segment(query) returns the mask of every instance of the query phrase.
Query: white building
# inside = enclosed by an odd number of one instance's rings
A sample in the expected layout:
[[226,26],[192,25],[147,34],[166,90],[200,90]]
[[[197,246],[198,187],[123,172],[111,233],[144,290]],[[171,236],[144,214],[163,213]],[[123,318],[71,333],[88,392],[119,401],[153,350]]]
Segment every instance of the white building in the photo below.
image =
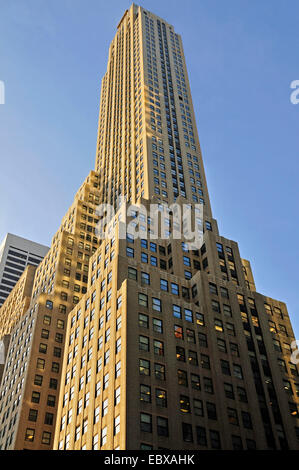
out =
[[50,247],[45,246],[12,234],[8,233],[0,245],[0,307],[4,302],[24,271],[25,267],[29,264],[37,266],[47,253]]

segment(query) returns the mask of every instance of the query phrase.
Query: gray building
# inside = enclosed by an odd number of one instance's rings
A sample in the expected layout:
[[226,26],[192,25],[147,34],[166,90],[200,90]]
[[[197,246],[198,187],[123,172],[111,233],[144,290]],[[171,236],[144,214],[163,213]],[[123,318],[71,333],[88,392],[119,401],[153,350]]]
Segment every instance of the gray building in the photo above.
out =
[[47,253],[49,249],[49,247],[39,244],[15,235],[8,233],[0,245],[0,308],[4,302],[24,271],[25,267],[29,264],[37,266]]

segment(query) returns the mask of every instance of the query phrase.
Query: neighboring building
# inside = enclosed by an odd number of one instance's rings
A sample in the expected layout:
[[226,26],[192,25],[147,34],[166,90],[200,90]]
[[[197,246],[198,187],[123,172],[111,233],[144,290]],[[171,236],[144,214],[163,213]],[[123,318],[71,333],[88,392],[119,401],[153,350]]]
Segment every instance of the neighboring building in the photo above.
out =
[[8,233],[0,245],[0,307],[3,304],[22,274],[28,264],[29,265],[37,266],[48,252],[49,248],[45,246],[12,234]]
[[6,300],[0,309],[0,339],[2,351],[2,356],[0,359],[0,383],[2,377],[4,361],[5,361],[10,339],[10,334],[12,330],[29,308],[32,292],[32,290],[36,266],[28,265]]
[[[122,18],[109,50],[108,66],[102,84],[96,166],[83,183],[52,242],[49,252],[36,271],[29,308],[10,330],[11,339],[0,389],[0,445],[2,449],[92,449],[96,450],[167,449],[299,449],[299,380],[297,366],[291,362],[291,346],[294,336],[285,304],[257,293],[249,261],[241,259],[237,243],[221,236],[211,210],[181,39],[166,21],[133,4]],[[189,251],[186,239],[174,237],[175,223],[173,209],[166,210],[166,231],[169,235],[151,239],[154,223],[153,218],[140,213],[140,203],[149,211],[153,204],[174,204],[190,204],[198,229],[201,224],[192,205],[198,203],[203,209],[203,239],[199,247]],[[112,222],[114,233],[111,239],[98,239],[96,229],[101,219],[96,207],[102,203],[111,203],[117,212]],[[137,240],[129,234],[124,238],[118,235],[126,212],[131,226],[143,234]],[[119,196],[125,196],[127,207],[119,207]]]
[[[86,292],[89,259],[99,243],[93,234],[95,225],[98,219],[94,219],[94,209],[99,200],[98,175],[92,171],[79,189],[71,206],[62,221],[60,228],[54,236],[49,251],[36,270],[31,290],[30,303],[27,310],[9,322],[10,341],[0,389],[0,449],[51,449],[53,442],[55,421],[61,370],[61,364],[63,356],[67,315],[79,301],[82,295]],[[16,292],[19,286],[17,285],[2,308],[5,313],[9,308],[13,316],[23,298]],[[5,328],[8,322],[6,314],[0,321],[0,331],[6,332]]]

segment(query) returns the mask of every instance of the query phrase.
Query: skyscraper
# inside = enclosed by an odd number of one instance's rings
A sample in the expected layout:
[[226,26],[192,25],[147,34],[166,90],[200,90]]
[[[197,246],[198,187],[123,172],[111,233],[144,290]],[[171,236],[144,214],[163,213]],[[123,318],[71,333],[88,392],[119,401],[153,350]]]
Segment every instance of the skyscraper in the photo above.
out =
[[[30,306],[13,328],[0,393],[0,443],[2,448],[123,450],[140,449],[298,449],[299,429],[298,411],[299,383],[297,367],[291,360],[293,332],[285,304],[257,293],[249,261],[241,258],[237,243],[221,236],[211,210],[181,38],[167,22],[134,3],[122,17],[109,50],[108,66],[102,84],[95,172],[91,172],[78,192],[53,241],[49,253],[36,272]],[[186,238],[173,236],[178,224],[174,211],[185,204],[191,208],[193,221],[203,233],[200,244],[191,248]],[[115,211],[110,224],[112,231],[110,238],[99,237],[99,227],[103,221],[100,204],[110,205]],[[155,222],[151,212],[153,204],[166,214],[159,237],[155,239]],[[123,237],[123,217],[124,213],[126,232]]]
[[0,244],[0,308],[20,277],[28,264],[35,266],[37,266],[45,256],[49,249],[48,247],[12,234],[8,233]]

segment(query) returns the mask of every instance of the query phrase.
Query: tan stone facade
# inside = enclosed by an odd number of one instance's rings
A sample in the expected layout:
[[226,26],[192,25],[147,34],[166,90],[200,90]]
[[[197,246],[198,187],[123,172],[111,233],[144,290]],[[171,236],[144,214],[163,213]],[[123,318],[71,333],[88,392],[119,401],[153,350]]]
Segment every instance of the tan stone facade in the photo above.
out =
[[1,401],[0,412],[2,425],[0,433],[0,444],[2,449],[48,449],[52,447],[61,370],[61,363],[63,356],[67,314],[79,301],[86,290],[88,275],[89,259],[99,243],[94,235],[94,228],[97,222],[94,212],[99,200],[98,175],[91,171],[76,195],[73,203],[63,220],[60,228],[53,238],[50,250],[36,270],[33,283],[31,269],[29,268],[31,287],[27,282],[26,287],[31,288],[30,303],[27,295],[21,305],[23,310],[16,314],[19,310],[19,287],[28,276],[26,271],[0,310],[7,312],[0,320],[1,330],[6,334],[8,323],[11,336],[0,392]]
[[[299,402],[299,382],[297,366],[291,362],[293,332],[285,304],[257,293],[249,260],[241,259],[237,243],[220,236],[216,220],[212,216],[181,38],[166,21],[133,4],[122,18],[110,47],[107,70],[102,83],[96,162],[96,172],[92,171],[79,190],[57,233],[53,238],[49,253],[36,271],[29,307],[18,322],[13,321],[10,344],[0,392],[0,444],[2,449],[92,449],[96,450],[169,449],[297,449],[299,434],[298,406]],[[203,240],[197,248],[189,250],[185,238],[174,238],[175,223],[172,210],[168,210],[166,233],[153,240],[153,222],[149,208],[154,204],[190,204],[195,222],[203,228]],[[119,237],[117,228],[121,226],[120,211],[115,216],[113,238],[97,239],[96,225],[101,217],[95,210],[100,203],[107,203],[119,209],[119,196],[125,196],[128,221],[139,230],[140,237]],[[203,206],[203,220],[197,220],[194,204]],[[140,202],[148,211],[148,215],[139,214]]]
[[[237,244],[210,231],[205,231],[203,244],[199,252],[183,252],[181,241],[140,239],[104,241],[91,260],[88,291],[69,316],[54,446],[57,449],[148,449],[261,449],[298,448],[296,429],[298,420],[294,411],[298,405],[298,379],[296,366],[290,362],[290,345],[294,338],[286,307],[283,303],[263,296],[248,287],[248,279],[253,282],[249,263],[240,258]],[[192,279],[188,280],[178,271],[183,269],[186,254],[191,262]],[[224,272],[222,260],[227,266],[235,267]]]

